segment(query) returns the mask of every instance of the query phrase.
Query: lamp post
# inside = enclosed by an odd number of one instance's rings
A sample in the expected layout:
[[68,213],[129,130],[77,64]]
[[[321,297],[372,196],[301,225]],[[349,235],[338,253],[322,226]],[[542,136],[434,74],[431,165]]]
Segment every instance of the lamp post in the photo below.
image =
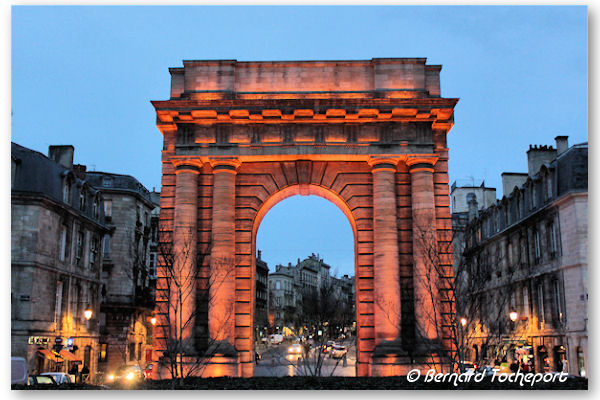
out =
[[93,314],[93,310],[88,305],[84,311],[84,318],[88,321],[92,318]]
[[463,371],[464,355],[464,329],[467,323],[467,319],[465,317],[461,317],[459,323],[460,321],[460,338],[459,336],[460,344],[459,364],[460,366],[461,372],[465,372]]

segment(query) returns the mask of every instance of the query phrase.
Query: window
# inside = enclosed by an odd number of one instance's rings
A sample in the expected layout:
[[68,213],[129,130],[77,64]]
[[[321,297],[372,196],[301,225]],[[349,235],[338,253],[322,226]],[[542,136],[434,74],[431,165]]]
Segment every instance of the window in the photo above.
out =
[[522,312],[523,316],[528,317],[529,317],[529,292],[527,287],[524,287],[522,291],[523,299],[523,308]]
[[555,317],[559,323],[563,323],[563,313],[562,309],[560,289],[560,285],[558,280],[554,280],[553,283],[553,301],[554,311]]
[[61,231],[60,248],[59,253],[59,257],[60,261],[64,261],[66,260],[67,252],[67,236],[68,230],[67,226],[63,225],[62,224]]
[[552,222],[547,225],[548,245],[549,250],[550,248],[550,254],[551,258],[555,258],[557,253],[557,249],[556,236],[555,227],[553,222]]
[[85,189],[82,188],[79,195],[79,206],[80,210],[85,211],[86,209],[87,204],[86,199],[86,194]]
[[76,259],[76,261],[78,265],[80,264],[83,253],[84,235],[83,231],[79,231],[77,235]]
[[103,257],[108,258],[110,255],[110,235],[106,234],[104,237],[103,250]]
[[537,287],[537,303],[538,321],[542,324],[545,322],[544,309],[543,288],[543,284],[541,282]]
[[577,352],[577,359],[579,375],[583,377],[585,377],[586,376],[584,355],[581,347],[577,347],[576,354]]
[[278,279],[275,283],[275,288],[276,290],[280,290],[281,288],[281,283]]
[[113,185],[113,179],[110,177],[103,177],[102,182],[102,186],[105,187],[112,187]]
[[90,247],[90,268],[94,268],[97,261],[98,251],[98,239],[95,235],[91,240]]
[[62,309],[63,287],[63,281],[57,281],[56,289],[55,306],[55,313],[54,318],[56,330],[62,329]]
[[152,279],[156,278],[156,254],[154,253],[150,253],[149,258],[149,274]]
[[135,343],[132,342],[128,344],[129,361],[134,361],[135,357],[135,350],[136,348]]
[[104,213],[106,218],[109,219],[112,217],[112,200],[104,200]]
[[102,362],[106,362],[107,360],[107,356],[108,344],[106,343],[100,343],[99,360],[97,361]]
[[98,197],[95,197],[93,203],[93,208],[92,210],[94,219],[98,219],[99,215],[99,201]]
[[71,182],[70,184],[69,180],[65,180],[63,188],[63,202],[70,204],[71,200]]
[[536,264],[540,262],[541,257],[541,253],[540,240],[539,233],[536,229],[536,231],[534,231],[534,244],[535,258],[535,262]]

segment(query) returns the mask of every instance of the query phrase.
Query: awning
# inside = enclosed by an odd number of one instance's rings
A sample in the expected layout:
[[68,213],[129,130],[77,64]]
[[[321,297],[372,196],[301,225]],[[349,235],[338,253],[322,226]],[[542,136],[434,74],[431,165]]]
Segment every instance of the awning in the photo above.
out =
[[54,362],[62,362],[64,361],[59,355],[57,358],[56,354],[53,353],[46,349],[42,348],[41,348],[37,350],[37,351],[46,358]]
[[62,350],[61,350],[59,354],[66,360],[72,362],[77,362],[81,363],[83,361],[80,359],[72,353],[69,351],[64,349]]

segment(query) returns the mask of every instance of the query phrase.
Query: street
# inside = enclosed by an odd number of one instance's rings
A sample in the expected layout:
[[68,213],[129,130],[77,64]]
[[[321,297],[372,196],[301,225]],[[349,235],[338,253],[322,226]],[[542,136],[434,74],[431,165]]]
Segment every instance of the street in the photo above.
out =
[[[256,349],[262,358],[256,365],[255,370],[255,376],[306,376],[315,375],[316,359],[313,349],[305,363],[299,355],[288,355],[288,349],[291,343],[281,343],[283,344],[261,345]],[[353,341],[340,343],[348,348],[345,367],[343,359],[333,359],[327,354],[323,354],[321,372],[320,376],[355,376],[356,350]]]

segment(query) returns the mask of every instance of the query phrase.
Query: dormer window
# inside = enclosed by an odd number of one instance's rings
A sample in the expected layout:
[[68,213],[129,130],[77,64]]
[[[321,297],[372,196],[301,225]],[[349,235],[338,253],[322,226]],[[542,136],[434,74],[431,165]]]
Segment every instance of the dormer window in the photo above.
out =
[[80,210],[85,211],[86,207],[86,196],[85,189],[82,188],[79,194],[79,206]]
[[67,179],[65,179],[63,187],[63,202],[70,204],[71,200],[71,184],[69,180]]
[[93,204],[93,208],[92,213],[93,211],[93,217],[96,219],[98,219],[99,215],[99,198],[96,196],[94,199]]

